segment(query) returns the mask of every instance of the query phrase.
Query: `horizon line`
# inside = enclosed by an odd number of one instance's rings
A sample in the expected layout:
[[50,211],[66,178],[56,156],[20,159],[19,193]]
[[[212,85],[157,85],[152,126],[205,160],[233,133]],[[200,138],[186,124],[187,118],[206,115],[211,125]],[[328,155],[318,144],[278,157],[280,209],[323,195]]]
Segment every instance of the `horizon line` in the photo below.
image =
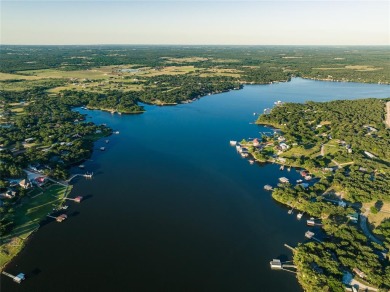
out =
[[139,43],[130,44],[128,43],[102,43],[80,44],[11,44],[13,43],[5,44],[1,44],[0,42],[0,46],[229,46],[231,47],[235,46],[237,47],[242,46],[248,47],[253,46],[251,47],[260,46],[300,46],[323,47],[337,47],[337,46],[341,47],[345,46],[364,47],[383,47],[390,46],[390,44],[184,44],[186,43],[180,44],[171,44]]

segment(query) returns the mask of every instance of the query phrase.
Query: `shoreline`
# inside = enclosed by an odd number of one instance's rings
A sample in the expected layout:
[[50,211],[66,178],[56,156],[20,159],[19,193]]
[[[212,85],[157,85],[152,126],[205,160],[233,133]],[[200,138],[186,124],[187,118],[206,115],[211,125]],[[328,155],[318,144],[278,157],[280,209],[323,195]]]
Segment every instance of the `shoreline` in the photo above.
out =
[[[29,235],[24,239],[23,245],[19,252],[14,255],[14,257],[28,244],[28,240],[31,238],[31,234],[35,233],[39,228],[39,227],[35,230]],[[269,160],[263,161],[259,160],[254,157],[255,160],[262,163],[269,163],[284,164],[282,163],[277,161]],[[265,124],[259,123],[260,124],[255,123],[258,125],[263,125],[273,127],[273,128],[281,130],[281,128],[274,125],[269,124]],[[62,203],[64,202],[66,197],[71,193],[71,189],[69,192],[67,191],[68,187],[67,187]],[[279,201],[274,198],[276,202],[277,202],[282,204],[286,206],[289,206],[284,203]],[[109,110],[99,109],[92,109],[95,110],[100,110],[109,112]],[[293,166],[292,164],[292,167],[297,168],[303,168],[300,166]],[[11,262],[13,258],[4,266],[4,267]],[[93,142],[95,142],[98,140],[99,140],[104,137],[104,136],[98,139]],[[0,269],[1,271],[2,269],[2,268]]]
[[[38,222],[36,228],[31,231],[29,231],[25,237],[15,236],[9,239],[10,240],[6,243],[3,242],[3,238],[1,238],[1,243],[0,247],[3,249],[8,247],[7,244],[11,243],[16,239],[20,241],[17,249],[11,250],[13,251],[6,255],[10,257],[3,261],[5,262],[0,262],[0,274],[13,260],[27,245],[33,234],[37,232],[41,228],[41,223],[46,220],[46,215],[41,217]],[[61,208],[64,204],[66,200],[71,193],[73,188],[72,182],[67,180],[64,182],[62,182],[50,179],[54,183],[39,195],[44,195],[48,190],[50,188],[57,185],[65,188],[63,196],[59,200],[57,208]],[[112,134],[112,130],[108,133],[104,133],[96,138],[92,138],[93,144],[97,141],[104,138],[109,136]],[[73,163],[69,167],[73,167],[80,162],[85,160],[85,159]],[[68,179],[73,177],[71,174]],[[34,199],[30,197],[29,200]],[[88,141],[91,138],[87,138]],[[92,149],[91,156],[93,152]]]
[[[8,258],[1,262],[0,269],[0,273],[6,269],[7,265],[9,265],[20,252],[27,246],[28,242],[36,232],[40,229],[42,222],[46,221],[46,216],[40,216],[39,222],[35,228],[30,231],[26,233],[25,237],[22,237],[22,235],[10,237],[6,242],[2,242],[1,247],[3,248],[1,249],[17,246],[12,243],[16,240],[19,244],[16,249],[12,249],[12,251],[7,254]],[[71,192],[73,187],[73,185],[68,184],[66,187],[58,183],[54,183],[48,187],[48,189],[52,187],[57,185],[65,188],[63,196],[59,198],[60,202],[58,204],[58,208],[63,206],[66,199]],[[41,195],[46,194],[43,191]],[[29,198],[30,201],[33,198]]]

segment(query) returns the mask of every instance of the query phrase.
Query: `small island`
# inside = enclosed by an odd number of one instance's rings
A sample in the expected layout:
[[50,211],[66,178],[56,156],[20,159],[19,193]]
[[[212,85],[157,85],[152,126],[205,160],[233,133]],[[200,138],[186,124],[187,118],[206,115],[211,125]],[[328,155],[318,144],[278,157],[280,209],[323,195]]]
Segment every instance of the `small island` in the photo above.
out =
[[274,108],[259,116],[257,124],[270,126],[277,130],[271,135],[264,135],[260,138],[248,141],[244,140],[238,146],[241,153],[247,151],[256,161],[278,163],[283,168],[298,168],[303,179],[293,183],[282,177],[278,186],[265,186],[265,190],[272,190],[272,197],[277,201],[299,212],[299,219],[304,213],[312,217],[307,222],[308,228],[315,226],[315,232],[308,231],[306,236],[309,240],[293,249],[293,259],[297,272],[297,278],[305,291],[318,291],[320,286],[325,291],[344,291],[355,284],[373,291],[387,291],[390,287],[390,270],[389,259],[390,235],[390,133],[386,109],[390,99],[363,99],[359,100],[343,100],[327,102],[307,102],[303,104],[278,102]]

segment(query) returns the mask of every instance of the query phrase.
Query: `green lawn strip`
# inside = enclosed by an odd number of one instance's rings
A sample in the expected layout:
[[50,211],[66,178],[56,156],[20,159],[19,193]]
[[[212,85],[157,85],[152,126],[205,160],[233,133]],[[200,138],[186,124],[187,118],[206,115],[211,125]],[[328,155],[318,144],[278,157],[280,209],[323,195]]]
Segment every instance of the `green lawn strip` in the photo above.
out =
[[0,269],[3,269],[6,264],[22,249],[28,236],[38,228],[39,228],[39,224],[47,215],[53,211],[53,208],[60,206],[64,200],[66,193],[70,192],[72,186],[66,187],[59,185],[52,185],[43,191],[36,189],[29,193],[28,197],[24,198],[20,206],[16,207],[14,219],[15,226],[11,233],[1,239],[0,254]]

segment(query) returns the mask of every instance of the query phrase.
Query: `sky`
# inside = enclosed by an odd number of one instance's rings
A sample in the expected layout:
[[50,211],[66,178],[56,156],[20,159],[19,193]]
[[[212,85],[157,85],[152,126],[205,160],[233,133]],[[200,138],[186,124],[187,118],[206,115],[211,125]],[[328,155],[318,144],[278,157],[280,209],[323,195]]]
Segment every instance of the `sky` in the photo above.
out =
[[124,0],[120,1],[94,0],[77,1],[73,0],[28,1],[10,0],[0,0],[0,44],[32,44],[36,45],[47,44],[136,44],[241,45],[390,45],[390,1],[357,1],[353,0],[343,1],[324,1],[314,0],[306,1],[282,0],[266,1],[220,0],[208,1],[170,0],[144,1]]

